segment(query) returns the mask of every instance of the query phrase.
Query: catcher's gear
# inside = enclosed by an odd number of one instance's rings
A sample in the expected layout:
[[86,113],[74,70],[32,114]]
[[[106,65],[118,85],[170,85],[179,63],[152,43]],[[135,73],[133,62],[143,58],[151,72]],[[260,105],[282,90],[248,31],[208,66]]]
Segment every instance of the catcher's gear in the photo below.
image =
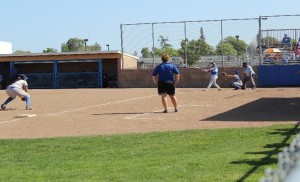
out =
[[225,76],[228,74],[226,72],[222,72],[222,75]]

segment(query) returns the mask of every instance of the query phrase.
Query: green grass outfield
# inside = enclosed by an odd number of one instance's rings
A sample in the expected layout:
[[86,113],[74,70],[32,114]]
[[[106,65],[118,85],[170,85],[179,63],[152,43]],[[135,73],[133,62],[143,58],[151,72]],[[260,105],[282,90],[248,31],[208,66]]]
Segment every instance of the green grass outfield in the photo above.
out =
[[131,181],[207,181],[256,181],[263,176],[267,166],[276,167],[277,161],[277,155],[283,147],[288,145],[299,131],[298,125],[290,125],[286,124],[260,128],[222,129],[167,132],[159,132],[144,134],[115,135],[109,136],[75,137],[43,139],[0,140],[0,181]]

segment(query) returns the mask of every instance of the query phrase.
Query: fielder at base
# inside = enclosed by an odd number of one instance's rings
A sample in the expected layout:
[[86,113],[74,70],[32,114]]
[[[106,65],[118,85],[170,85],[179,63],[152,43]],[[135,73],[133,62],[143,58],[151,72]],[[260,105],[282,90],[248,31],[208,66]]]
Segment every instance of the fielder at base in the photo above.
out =
[[26,110],[31,110],[30,103],[31,105],[30,96],[28,93],[28,87],[27,78],[25,75],[21,74],[19,74],[18,76],[17,74],[17,79],[10,85],[7,87],[6,92],[9,97],[7,99],[1,106],[1,109],[4,110],[6,109],[6,105],[16,98],[16,96],[18,96],[22,98],[25,98],[26,104]]

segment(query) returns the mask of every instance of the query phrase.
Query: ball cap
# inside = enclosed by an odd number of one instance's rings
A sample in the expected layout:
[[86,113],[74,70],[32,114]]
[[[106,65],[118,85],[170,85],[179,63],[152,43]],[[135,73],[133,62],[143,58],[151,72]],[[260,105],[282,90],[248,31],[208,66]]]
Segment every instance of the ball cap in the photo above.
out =
[[19,74],[18,77],[22,78],[21,79],[26,81],[28,78],[27,76],[23,74]]

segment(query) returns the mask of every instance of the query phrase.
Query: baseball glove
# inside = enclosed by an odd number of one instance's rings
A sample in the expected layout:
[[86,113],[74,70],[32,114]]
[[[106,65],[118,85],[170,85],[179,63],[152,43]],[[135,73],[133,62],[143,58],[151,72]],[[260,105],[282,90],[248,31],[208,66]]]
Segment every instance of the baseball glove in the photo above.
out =
[[25,97],[21,97],[22,102],[23,101],[26,101],[26,98]]
[[220,73],[224,76],[226,76],[228,74],[225,72]]

